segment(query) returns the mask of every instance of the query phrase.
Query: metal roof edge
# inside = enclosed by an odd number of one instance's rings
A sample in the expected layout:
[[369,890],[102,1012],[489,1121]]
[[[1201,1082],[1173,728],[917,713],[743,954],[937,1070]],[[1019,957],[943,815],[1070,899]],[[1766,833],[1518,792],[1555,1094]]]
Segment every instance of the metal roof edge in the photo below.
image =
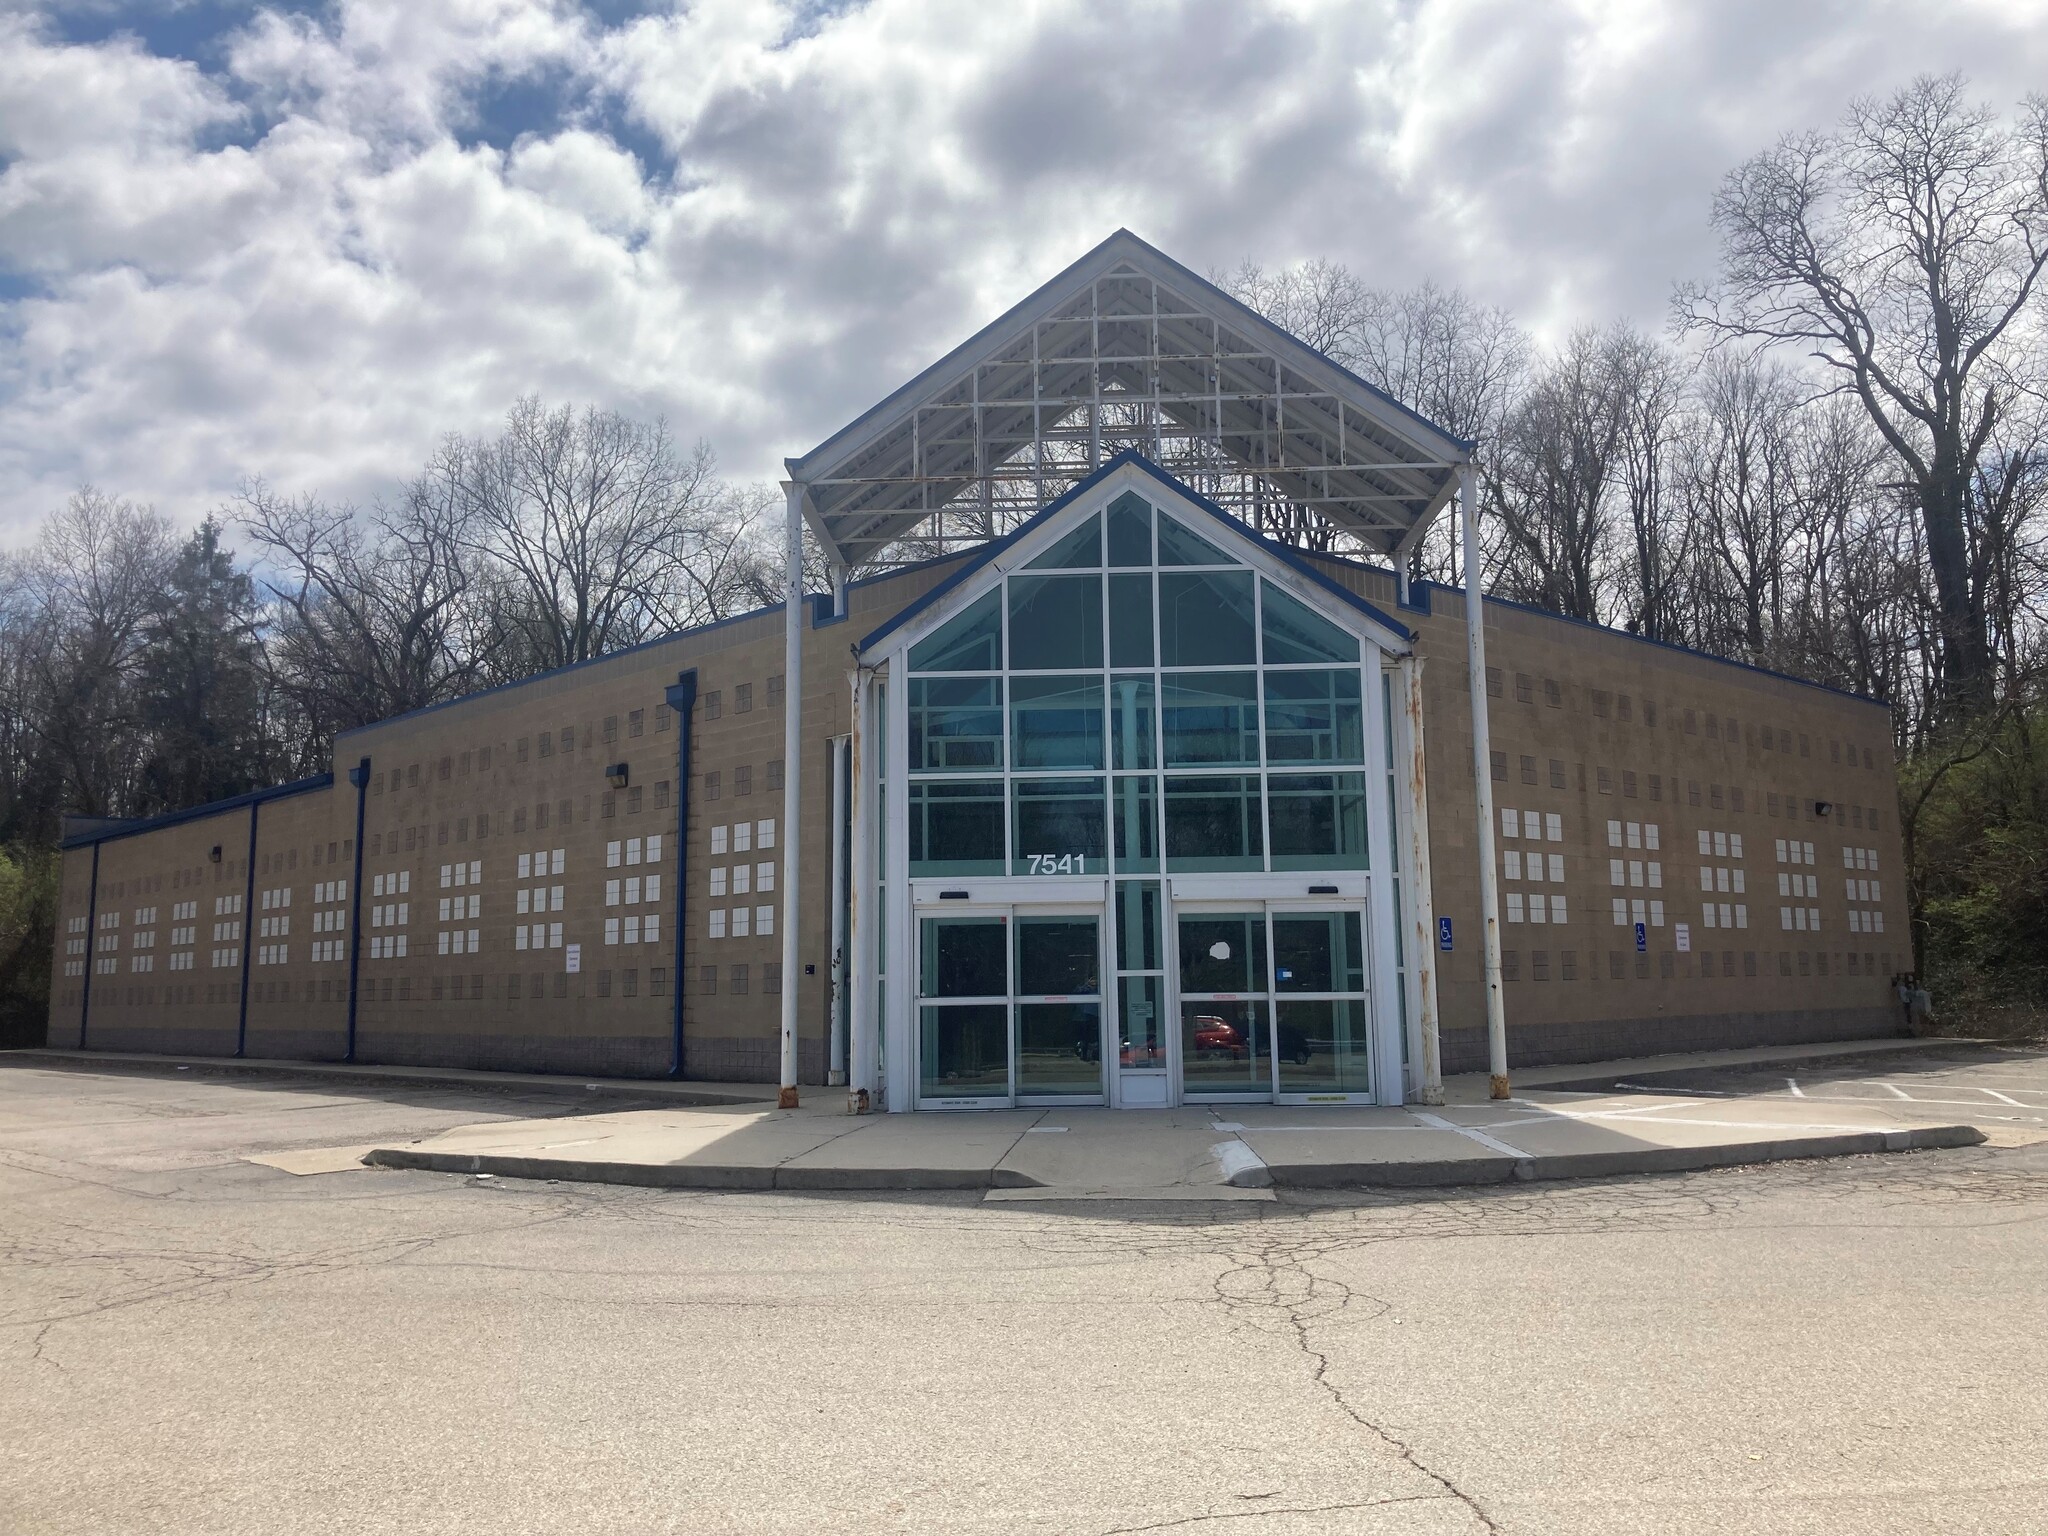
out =
[[[1483,602],[1576,627],[1589,629],[1625,642],[1663,650],[1827,693],[1835,697],[1891,711],[1892,702],[1885,698],[1857,693],[1843,688],[1673,642],[1635,634],[1593,621],[1585,620],[1496,595],[1482,594]],[[1426,580],[1412,581],[1410,589],[1427,588],[1463,599],[1464,589],[1460,586]],[[1353,561],[1337,555],[1323,555],[1319,556],[1391,576],[1395,574],[1385,568]],[[1462,612],[1452,615],[1462,620]]]
[[87,847],[224,813],[252,805],[330,787],[334,782],[333,773],[324,773],[262,789],[194,807],[124,821],[118,826],[60,841],[61,850]]

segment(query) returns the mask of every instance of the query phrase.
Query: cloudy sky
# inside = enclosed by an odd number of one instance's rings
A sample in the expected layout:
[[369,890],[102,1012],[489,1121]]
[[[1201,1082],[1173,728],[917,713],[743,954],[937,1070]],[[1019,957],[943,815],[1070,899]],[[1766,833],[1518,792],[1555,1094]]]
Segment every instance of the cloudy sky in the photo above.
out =
[[1510,307],[1542,333],[1621,316],[1659,324],[1673,278],[1711,274],[1708,203],[1720,174],[1784,130],[1826,124],[1852,95],[1953,67],[2001,106],[2048,79],[2048,0],[1184,0],[697,0],[693,3],[362,0],[257,7],[230,0],[74,0],[44,8],[0,3],[0,544],[13,543],[84,480],[195,519],[251,475],[291,490],[368,500],[409,474],[442,432],[489,430],[521,392],[664,415],[681,437],[710,439],[730,474],[767,477],[1121,224],[1199,270],[1329,255],[1392,287],[1432,278]]

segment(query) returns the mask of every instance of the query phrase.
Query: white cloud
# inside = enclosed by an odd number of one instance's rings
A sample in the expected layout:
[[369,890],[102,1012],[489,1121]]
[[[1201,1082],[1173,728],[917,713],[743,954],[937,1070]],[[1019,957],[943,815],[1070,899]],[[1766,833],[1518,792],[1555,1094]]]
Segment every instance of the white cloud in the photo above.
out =
[[311,19],[263,12],[196,62],[156,57],[130,38],[67,46],[54,22],[0,21],[0,541],[12,541],[81,479],[196,517],[246,476],[361,499],[406,476],[445,430],[485,430],[526,390],[665,414],[681,436],[708,436],[733,472],[767,476],[1121,224],[1200,269],[1329,254],[1384,284],[1458,283],[1550,330],[1623,314],[1655,324],[1672,280],[1711,270],[1707,206],[1719,174],[1786,128],[1827,122],[1851,94],[1953,66],[2002,103],[2048,75],[2048,33],[2019,9],[1921,0],[1788,6],[1777,0],[1529,5],[1436,0],[961,5],[955,0],[884,0],[819,16],[765,0],[709,0],[607,27],[570,4],[339,2]]

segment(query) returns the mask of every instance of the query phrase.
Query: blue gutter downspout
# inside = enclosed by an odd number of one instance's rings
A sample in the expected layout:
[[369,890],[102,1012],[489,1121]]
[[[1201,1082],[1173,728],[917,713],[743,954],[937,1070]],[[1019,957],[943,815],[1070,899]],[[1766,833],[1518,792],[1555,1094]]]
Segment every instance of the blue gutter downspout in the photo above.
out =
[[96,841],[93,845],[92,867],[89,890],[87,966],[82,997],[78,1049],[85,1050],[93,975],[98,960],[97,907],[97,882],[100,859],[100,844]]
[[349,781],[357,790],[353,868],[350,907],[349,970],[348,1001],[344,1061],[351,1063],[356,1059],[360,946],[360,917],[367,787],[371,769],[371,759],[365,755],[349,773]]
[[697,674],[695,669],[680,671],[677,682],[666,690],[666,701],[677,716],[677,758],[675,913],[673,928],[675,951],[672,993],[672,1049],[669,1076],[680,1079],[684,1073],[684,1037],[685,939],[687,928],[688,853],[687,832],[694,704],[697,692]]
[[242,938],[241,949],[241,992],[235,1058],[242,1058],[245,1054],[248,1017],[249,977],[253,946],[251,942],[254,932],[254,874],[260,802],[252,802],[250,809],[249,835],[245,875],[244,909],[241,915]]

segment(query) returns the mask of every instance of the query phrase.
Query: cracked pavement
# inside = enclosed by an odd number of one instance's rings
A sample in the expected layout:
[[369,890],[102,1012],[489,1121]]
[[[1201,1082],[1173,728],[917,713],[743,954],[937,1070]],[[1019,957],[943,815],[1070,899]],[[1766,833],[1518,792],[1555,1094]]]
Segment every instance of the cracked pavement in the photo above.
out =
[[1417,1192],[1286,1194],[1274,1204],[984,1204],[971,1195],[805,1196],[677,1192],[363,1169],[301,1178],[242,1160],[256,1153],[371,1141],[489,1119],[617,1108],[563,1097],[332,1086],[303,1080],[0,1069],[0,1532],[1074,1532],[1387,1532],[2019,1532],[2048,1528],[2048,1334],[2038,1319],[2048,1268],[2048,1145],[1802,1162],[1628,1181]]

